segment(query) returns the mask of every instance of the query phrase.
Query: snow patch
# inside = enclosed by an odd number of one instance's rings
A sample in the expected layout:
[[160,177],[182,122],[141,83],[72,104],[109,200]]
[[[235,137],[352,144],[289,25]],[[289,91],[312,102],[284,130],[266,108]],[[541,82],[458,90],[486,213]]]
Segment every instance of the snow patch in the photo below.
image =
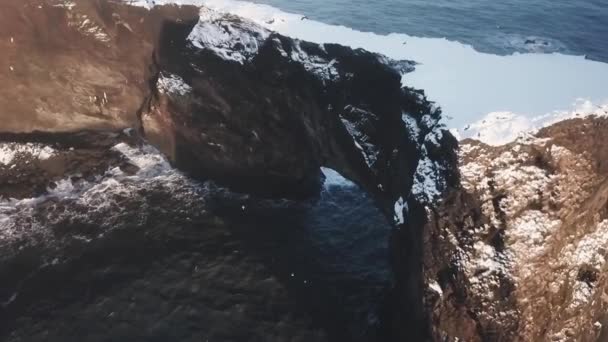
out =
[[[589,303],[594,297],[596,290],[593,285],[579,279],[578,275],[582,268],[601,274],[604,270],[606,263],[606,246],[608,246],[608,220],[604,220],[598,224],[594,232],[586,235],[574,245],[568,246],[562,253],[564,259],[569,261],[571,270],[569,276],[570,279],[574,279],[573,285],[572,297],[570,303],[570,308],[577,308]],[[602,291],[602,289],[597,290]]]
[[176,75],[162,72],[159,77],[157,83],[157,88],[161,93],[166,94],[183,96],[187,95],[192,92],[192,87],[187,84],[182,78]]
[[443,292],[440,286],[437,282],[438,281],[434,281],[429,284],[429,288],[441,296],[443,295]]
[[403,198],[404,197],[400,197],[394,204],[394,218],[396,225],[400,225],[405,223],[404,212],[408,212],[408,208],[407,204]]
[[432,204],[439,199],[445,186],[445,181],[442,177],[442,167],[437,162],[430,159],[426,154],[426,147],[423,146],[423,155],[418,164],[414,178],[414,183],[412,189],[412,193],[420,202],[428,204]]
[[[69,19],[68,24],[71,27],[75,29],[83,35],[86,36],[91,37],[103,43],[109,43],[111,40],[111,38],[106,31],[102,27],[92,20],[86,15],[81,14],[77,13],[68,12]],[[67,8],[71,11],[71,6]]]
[[293,49],[291,52],[291,59],[302,64],[306,70],[314,74],[322,80],[333,80],[339,77],[339,74],[335,66],[337,62],[336,60],[327,61],[326,59],[316,55],[310,55],[303,50],[301,46],[301,42],[295,39]]
[[201,8],[199,21],[190,34],[187,39],[195,46],[201,49],[206,49],[210,50],[223,59],[237,62],[241,64],[253,58],[258,52],[260,46],[270,35],[270,31],[249,21],[245,21],[235,16],[230,16],[204,7]]
[[407,129],[410,136],[414,141],[418,141],[421,133],[421,131],[417,121],[414,117],[409,114],[403,112],[402,116],[402,120],[405,124]]
[[483,142],[487,144],[497,146],[509,143],[519,138],[536,133],[540,129],[564,120],[588,117],[608,117],[608,103],[601,105],[595,105],[590,101],[582,99],[578,99],[573,106],[572,111],[556,111],[542,115],[533,117],[526,115],[509,112],[492,112],[482,119],[466,127],[463,135]]
[[53,7],[67,8],[68,10],[72,10],[76,5],[74,2],[70,1],[64,1],[60,3],[58,3],[53,5]]
[[[375,116],[374,114],[365,110],[349,105],[344,108],[345,113],[340,115],[340,118],[344,126],[353,140],[354,145],[360,150],[362,156],[369,167],[373,167],[378,158],[379,152],[378,148],[374,144],[369,141],[369,138],[360,127],[368,120],[374,120]],[[351,119],[351,115],[356,116],[355,120]]]

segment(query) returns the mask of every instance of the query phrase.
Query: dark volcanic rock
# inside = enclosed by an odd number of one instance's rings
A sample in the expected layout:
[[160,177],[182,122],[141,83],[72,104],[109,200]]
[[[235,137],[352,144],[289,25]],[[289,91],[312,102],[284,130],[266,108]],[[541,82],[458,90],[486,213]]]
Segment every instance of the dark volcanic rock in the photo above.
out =
[[[156,90],[142,114],[142,121],[146,136],[172,158],[177,166],[197,177],[213,179],[236,190],[268,196],[306,196],[316,193],[320,179],[319,166],[331,167],[359,184],[374,197],[380,207],[399,226],[392,238],[393,262],[396,272],[395,299],[390,310],[393,337],[421,339],[425,332],[425,318],[422,308],[422,227],[426,221],[426,212],[420,203],[433,200],[433,190],[440,193],[442,186],[456,182],[455,161],[456,140],[437,124],[441,114],[418,92],[401,86],[401,76],[386,58],[368,52],[330,44],[321,46],[284,37],[239,18],[203,10],[200,21],[187,23],[167,23],[156,55],[157,79],[153,80]],[[437,189],[424,189],[429,184]]]
[[[196,24],[167,24],[157,53],[158,91],[150,101],[149,110],[142,114],[146,135],[174,159],[176,165],[200,177],[216,179],[239,190],[275,196],[302,194],[306,195],[317,191],[320,175],[319,166],[331,166],[376,194],[380,188],[393,189],[395,194],[407,191],[411,177],[391,177],[390,174],[413,174],[417,162],[399,164],[400,156],[407,154],[408,135],[402,120],[404,109],[419,114],[427,110],[424,102],[419,103],[406,98],[408,93],[400,89],[400,76],[373,54],[336,45],[319,46],[282,37],[235,17],[214,17],[210,16]],[[222,26],[232,27],[226,45],[239,45],[231,39],[250,40],[255,49],[231,50],[232,56],[222,56],[220,47],[198,41],[197,34],[213,42],[207,35],[212,35]]]
[[[401,77],[389,64],[386,58],[368,52],[330,44],[322,46],[290,39],[268,31],[252,23],[233,16],[208,13],[197,23],[167,23],[156,56],[157,77],[153,81],[155,91],[142,115],[145,134],[181,167],[200,177],[216,179],[239,189],[273,196],[313,192],[320,176],[319,166],[331,167],[363,186],[380,200],[388,200],[391,205],[401,196],[408,197],[419,161],[423,156],[441,162],[449,156],[455,143],[449,134],[441,135],[441,127],[437,124],[440,114],[419,92],[401,87]],[[434,140],[436,146],[423,153],[421,146],[436,133],[440,138]]]

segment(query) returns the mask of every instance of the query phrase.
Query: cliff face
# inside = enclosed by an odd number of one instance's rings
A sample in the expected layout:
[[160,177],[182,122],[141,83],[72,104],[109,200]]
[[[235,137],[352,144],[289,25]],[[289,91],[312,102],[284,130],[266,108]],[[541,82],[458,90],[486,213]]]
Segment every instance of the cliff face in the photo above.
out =
[[[148,10],[115,2],[90,0],[34,2],[13,0],[0,3],[1,48],[10,52],[0,56],[0,81],[9,86],[0,89],[1,149],[2,197],[17,197],[0,205],[3,274],[13,280],[0,288],[4,300],[2,317],[13,323],[22,315],[35,322],[40,311],[32,307],[37,300],[51,300],[65,277],[78,278],[67,288],[77,288],[89,267],[122,279],[120,273],[102,261],[105,247],[117,252],[116,262],[130,263],[127,251],[134,246],[122,240],[146,241],[162,260],[141,268],[154,269],[171,263],[176,249],[161,242],[167,240],[190,251],[184,263],[207,262],[211,273],[213,263],[195,252],[222,250],[222,227],[208,213],[190,179],[176,172],[147,145],[147,141],[158,147],[176,168],[201,181],[211,180],[236,191],[271,198],[304,198],[316,195],[323,177],[319,167],[330,167],[362,186],[396,227],[390,239],[395,282],[385,317],[389,339],[423,339],[427,325],[423,306],[422,249],[422,228],[427,216],[424,206],[436,200],[450,184],[455,184],[456,140],[438,124],[441,113],[416,90],[401,87],[399,72],[411,70],[413,63],[393,61],[372,53],[329,44],[322,46],[286,38],[239,18],[192,7],[162,6]],[[265,324],[250,330],[261,336],[299,335],[306,340],[323,340],[323,334],[308,330],[298,319],[283,320],[251,304]],[[214,325],[222,320],[223,302],[201,314]],[[236,276],[227,276],[224,295],[231,299],[240,284]],[[286,301],[281,285],[276,284],[277,297],[261,290],[252,296]],[[193,225],[209,227],[204,238],[186,229],[168,228]],[[23,337],[30,333],[8,326],[2,333]],[[253,284],[265,283],[264,272],[249,276]],[[260,266],[248,259],[237,259],[238,267]],[[100,281],[96,291],[109,291],[111,282]],[[280,332],[271,330],[274,323],[288,326]],[[291,307],[281,304],[276,311],[290,313]],[[213,303],[215,299],[201,298],[202,303]],[[240,322],[256,322],[249,315]],[[46,290],[41,283],[53,284]]]
[[[409,190],[418,157],[402,120],[403,113],[409,109],[419,120],[429,109],[423,99],[400,89],[400,77],[377,55],[336,45],[321,46],[297,41],[275,34],[242,19],[202,9],[200,21],[187,24],[167,24],[156,57],[158,71],[154,93],[142,118],[145,133],[173,158],[176,165],[201,177],[211,177],[244,191],[261,193],[273,196],[315,193],[320,180],[319,166],[331,167],[364,186],[372,193],[388,199]],[[410,175],[403,178],[392,177],[396,174]]]
[[0,91],[0,109],[3,121],[0,127],[2,132],[57,131],[72,131],[86,129],[115,129],[135,126],[138,122],[137,113],[148,91],[148,84],[150,59],[163,21],[169,19],[198,17],[198,10],[193,7],[171,7],[149,11],[136,7],[122,6],[110,1],[27,1],[3,1],[0,5],[0,19],[3,28],[0,34],[0,49],[4,52],[0,58],[0,82],[4,85]]
[[427,286],[426,304],[432,314],[433,336],[438,340],[497,341],[596,341],[603,332],[603,326],[606,322],[606,247],[608,235],[606,216],[607,197],[606,178],[607,174],[605,133],[608,123],[605,118],[589,118],[565,121],[546,128],[534,135],[500,147],[491,147],[475,141],[463,141],[459,157],[461,186],[450,191],[441,205],[430,213],[431,219],[425,230],[425,275]]

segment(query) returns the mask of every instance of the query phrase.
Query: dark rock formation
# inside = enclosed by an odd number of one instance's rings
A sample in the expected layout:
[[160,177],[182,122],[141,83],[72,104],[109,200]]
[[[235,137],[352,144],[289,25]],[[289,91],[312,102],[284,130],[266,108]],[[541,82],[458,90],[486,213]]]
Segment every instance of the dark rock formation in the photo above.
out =
[[236,190],[267,196],[306,197],[318,191],[321,165],[332,168],[359,184],[375,198],[380,208],[395,222],[397,227],[392,238],[393,264],[396,274],[395,292],[390,304],[390,334],[399,341],[408,338],[422,340],[425,333],[425,315],[422,308],[422,228],[426,219],[426,211],[420,203],[431,201],[446,184],[456,182],[454,169],[456,140],[438,124],[440,113],[417,91],[401,87],[401,78],[394,65],[405,65],[368,52],[330,44],[322,46],[290,39],[268,31],[241,18],[204,11],[199,22],[166,24],[156,55],[157,78],[152,82],[157,86],[141,116],[145,134],[170,157],[178,167],[199,178],[211,178]]
[[[413,174],[417,163],[399,163],[408,152],[408,135],[401,117],[405,108],[419,114],[429,109],[415,97],[407,99],[408,93],[400,90],[400,76],[379,60],[378,56],[362,51],[355,51],[336,45],[319,46],[282,37],[235,17],[218,17],[192,24],[167,24],[157,53],[158,89],[143,114],[144,130],[180,167],[200,177],[216,179],[238,190],[276,196],[309,195],[317,190],[320,179],[319,166],[329,166],[363,185],[372,193],[381,193],[380,189],[393,189],[392,197],[411,187],[412,177],[390,177],[399,174]],[[196,23],[195,32],[202,36],[215,34],[220,27],[229,27],[227,41],[222,43],[230,47],[231,57],[218,55],[216,46],[187,39]],[[255,51],[244,45],[241,40],[255,46]]]

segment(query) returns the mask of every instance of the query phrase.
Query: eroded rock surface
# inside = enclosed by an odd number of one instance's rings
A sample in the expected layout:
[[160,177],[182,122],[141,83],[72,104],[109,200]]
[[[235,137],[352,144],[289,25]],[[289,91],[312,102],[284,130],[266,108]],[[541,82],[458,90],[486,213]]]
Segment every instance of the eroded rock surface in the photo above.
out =
[[111,1],[70,1],[54,0],[42,1],[32,0],[18,1],[10,0],[0,2],[0,20],[2,27],[0,31],[0,82],[3,86],[0,91],[0,132],[67,131],[135,127],[138,123],[137,113],[149,91],[148,83],[150,61],[162,23],[168,19],[197,18],[198,8],[169,6],[149,11],[142,8],[127,6]]
[[608,196],[606,185],[608,152],[606,141],[607,118],[591,118],[561,122],[504,146],[493,147],[474,141],[463,141],[459,157],[461,186],[452,190],[438,208],[428,212],[431,219],[425,231],[425,273],[428,288],[426,302],[432,315],[433,336],[436,340],[499,341],[596,341],[602,332],[608,303],[606,295],[606,248],[608,241],[608,223],[606,215]]

